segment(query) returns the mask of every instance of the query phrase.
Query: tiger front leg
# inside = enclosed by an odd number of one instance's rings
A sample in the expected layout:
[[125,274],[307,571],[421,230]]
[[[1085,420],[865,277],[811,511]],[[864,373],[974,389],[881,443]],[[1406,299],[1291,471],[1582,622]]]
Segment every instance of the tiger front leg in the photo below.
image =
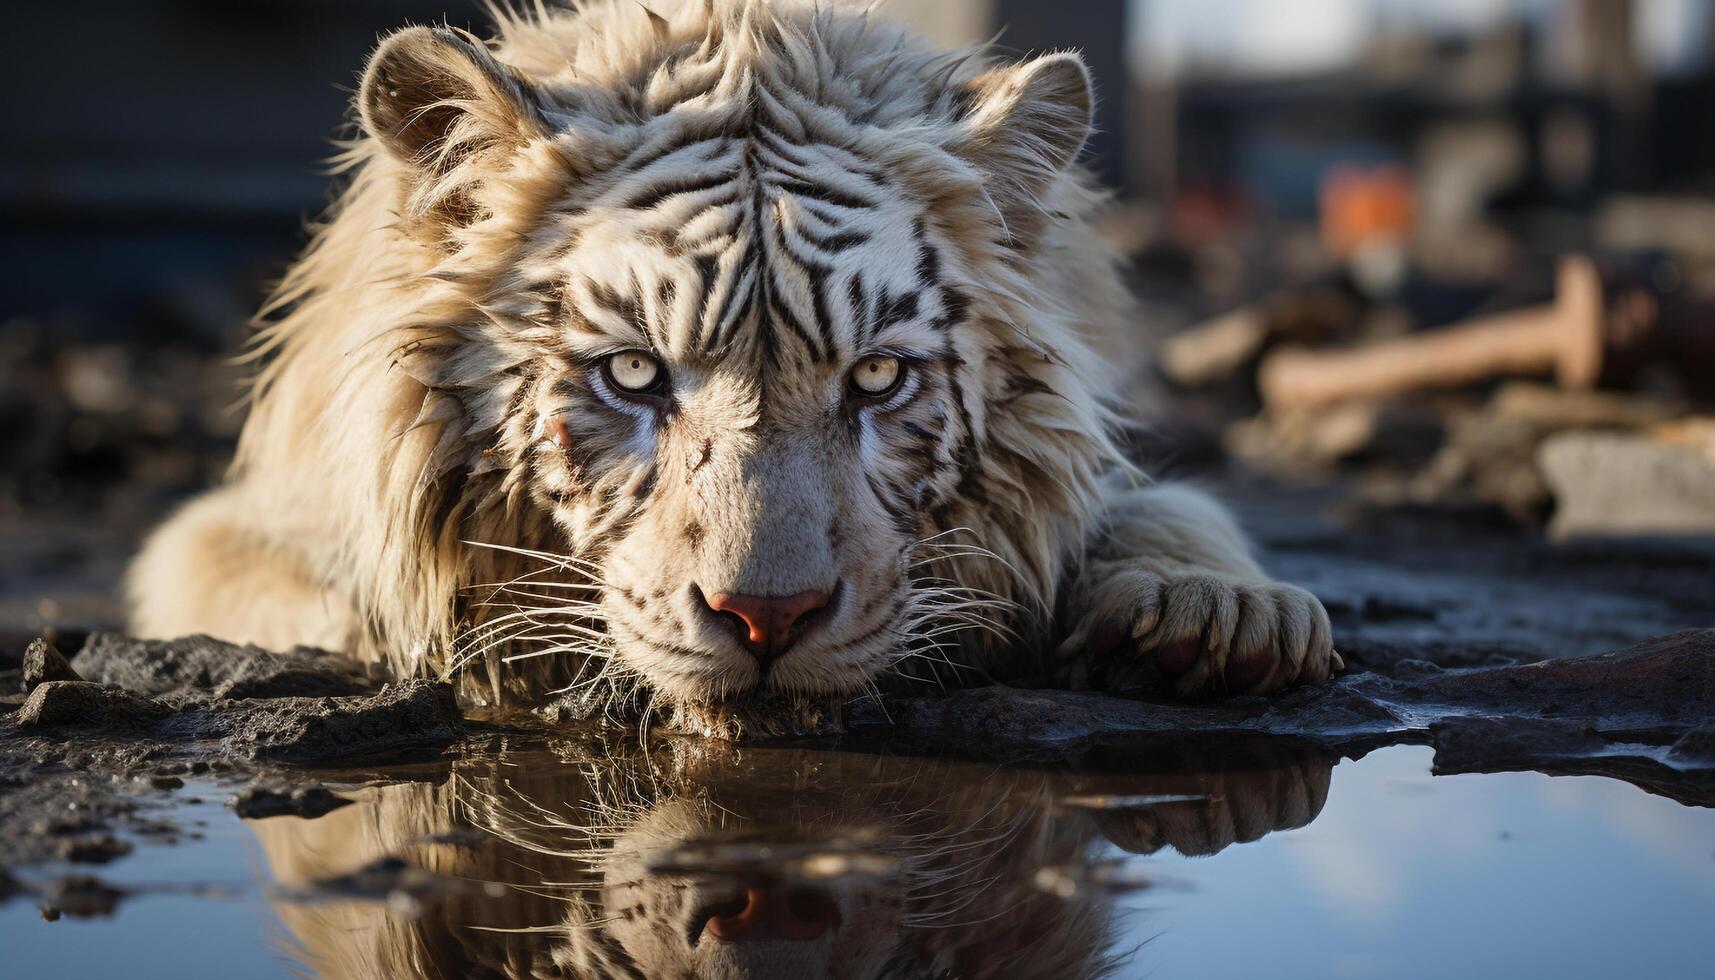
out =
[[1330,624],[1322,604],[1306,590],[1270,579],[1250,556],[1240,531],[1224,510],[1206,496],[1184,486],[1170,485],[1123,491],[1110,500],[1108,520],[1067,600],[1069,634],[1058,650],[1062,660],[1100,678],[1114,673],[1110,668],[1137,668],[1180,696],[1273,692],[1296,684],[1322,682],[1344,666],[1333,646]]

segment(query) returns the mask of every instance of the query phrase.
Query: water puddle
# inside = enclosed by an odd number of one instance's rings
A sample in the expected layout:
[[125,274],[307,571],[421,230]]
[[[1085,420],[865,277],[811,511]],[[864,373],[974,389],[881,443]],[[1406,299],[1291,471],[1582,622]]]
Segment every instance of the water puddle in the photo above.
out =
[[[169,819],[187,831],[172,845],[145,842],[96,872],[113,901],[80,906],[47,886],[79,868],[42,866],[18,877],[38,893],[0,905],[0,937],[9,976],[129,975],[142,962],[156,975],[215,977],[314,974],[345,977],[457,976],[980,977],[1678,977],[1706,976],[1715,944],[1715,810],[1683,806],[1613,779],[1517,773],[1431,777],[1429,748],[1388,747],[1352,762],[1273,739],[1226,742],[1132,756],[1125,772],[1037,769],[820,750],[672,742],[657,752],[598,750],[587,742],[502,739],[386,783],[330,778],[329,788],[355,801],[312,819],[291,815],[241,821],[223,802],[235,788],[196,781],[174,792]],[[52,922],[36,906],[66,903]]]

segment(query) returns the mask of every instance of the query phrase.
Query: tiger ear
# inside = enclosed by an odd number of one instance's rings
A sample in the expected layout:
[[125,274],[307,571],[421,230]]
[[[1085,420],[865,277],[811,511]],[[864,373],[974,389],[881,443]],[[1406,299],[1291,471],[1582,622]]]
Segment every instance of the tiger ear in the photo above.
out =
[[1092,131],[1094,104],[1093,84],[1088,70],[1077,53],[1048,54],[1025,62],[990,69],[967,81],[963,94],[965,135],[964,155],[994,180],[990,192],[1009,224],[1042,211],[1041,197],[1053,180],[1073,163]]
[[362,127],[397,159],[439,177],[452,170],[470,153],[496,145],[518,145],[547,131],[539,101],[531,86],[493,58],[483,45],[468,36],[445,28],[411,27],[393,33],[380,44],[365,69],[359,89],[358,104]]

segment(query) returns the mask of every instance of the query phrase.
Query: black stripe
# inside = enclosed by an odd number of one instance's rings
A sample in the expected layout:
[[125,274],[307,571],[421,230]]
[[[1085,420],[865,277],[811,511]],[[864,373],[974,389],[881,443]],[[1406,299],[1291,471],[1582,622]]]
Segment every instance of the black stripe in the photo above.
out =
[[920,217],[915,221],[913,230],[918,250],[917,277],[919,284],[925,287],[940,285],[940,260],[937,252],[928,239],[924,222]]
[[808,167],[812,164],[798,155],[804,148],[788,142],[772,129],[765,126],[758,126],[755,130],[755,134],[764,147],[777,156],[800,168]]
[[[765,317],[771,320],[775,318],[775,303],[773,293],[773,270],[768,251],[769,236],[764,232],[766,208],[762,183],[756,176],[759,172],[755,153],[753,149],[746,152],[746,164],[752,176],[751,198],[752,222],[759,235],[757,250],[762,253],[763,270],[756,285],[757,297]],[[759,333],[766,363],[772,366],[778,363],[779,354],[776,333],[772,328],[772,322],[763,324]]]
[[633,289],[631,295],[622,295],[616,290],[593,279],[586,280],[589,293],[593,301],[608,312],[627,321],[643,336],[654,342],[655,338],[640,298],[640,285],[634,272],[632,276]]
[[838,346],[833,335],[832,318],[829,311],[828,292],[832,270],[830,266],[818,264],[805,268],[809,275],[815,325],[824,345],[824,349],[831,358]]
[[952,452],[953,461],[960,471],[958,492],[974,502],[980,502],[984,495],[974,482],[978,463],[974,451],[975,441],[974,424],[964,398],[963,387],[957,376],[958,369],[966,363],[952,349],[950,343],[943,351],[940,359],[945,371],[951,396],[961,425],[961,431],[956,440]]
[[[742,263],[734,274],[732,290],[726,298],[726,311],[711,337],[705,349],[710,352],[717,351],[735,335],[739,326],[747,319],[755,305],[757,290],[753,282],[749,288],[745,287],[746,279],[755,277],[757,262],[756,251],[747,249]],[[736,294],[737,302],[733,302]]]
[[707,311],[717,280],[719,270],[718,265],[719,255],[699,252],[693,256],[694,270],[698,280],[697,322],[700,330],[706,319]]
[[968,314],[969,301],[963,292],[955,289],[948,288],[941,291],[943,312],[931,321],[931,327],[939,331],[944,331],[966,319]]
[[818,201],[838,207],[856,210],[863,210],[875,207],[875,203],[844,192],[798,179],[792,179],[776,183],[777,190],[795,197]]
[[908,433],[913,436],[921,443],[927,445],[933,445],[939,441],[939,433],[932,432],[914,420],[905,420],[900,423],[902,428]]
[[670,180],[641,192],[621,207],[632,210],[650,210],[671,197],[715,189],[732,182],[736,178],[732,172],[724,172]]
[[[720,148],[718,142],[709,137],[692,133],[676,133],[675,138],[657,147],[641,146],[615,167],[614,171],[620,173],[638,174],[674,153],[705,142],[716,142],[716,149]],[[705,159],[711,159],[715,154],[705,155]]]
[[865,477],[872,493],[888,515],[895,529],[908,534],[913,530],[916,524],[915,516],[895,494],[889,492],[892,488],[885,489],[878,485],[874,473],[866,472]]
[[656,304],[658,312],[665,318],[670,318],[674,307],[677,293],[677,284],[672,278],[664,278],[658,284],[656,294]]
[[838,346],[833,335],[833,323],[829,312],[828,293],[829,281],[834,271],[832,266],[802,253],[782,236],[779,240],[781,248],[791,260],[804,271],[809,282],[812,302],[812,314],[815,328],[822,341],[826,357],[819,357],[818,361],[832,356]]
[[862,272],[854,272],[847,283],[848,301],[854,325],[854,333],[858,338],[859,347],[866,347],[872,340],[875,333],[868,293],[865,289]]
[[907,321],[916,317],[919,309],[918,295],[913,292],[885,298],[876,317],[875,328],[877,333],[890,326]]
[[838,232],[824,236],[820,235],[800,226],[794,229],[800,237],[819,250],[827,253],[836,254],[846,251],[851,248],[868,242],[871,236],[865,232],[850,231]]
[[[800,154],[811,149],[811,145],[795,144],[771,127],[760,126],[754,131],[767,150],[802,169],[814,168],[814,161],[803,159]],[[825,147],[823,154],[838,168],[879,184],[886,183],[885,173],[876,167],[866,165],[849,150],[843,150],[835,144],[817,144]]]
[[774,320],[785,325],[809,351],[813,361],[823,362],[828,358],[817,345],[815,341],[789,306],[783,299],[775,270],[771,267],[765,279],[768,283],[764,298],[768,311]]
[[833,227],[839,227],[844,219],[842,215],[816,202],[802,199],[795,202],[797,206],[824,224]]
[[636,304],[634,299],[621,296],[617,290],[593,279],[585,279],[586,290],[594,303],[606,311],[631,322],[635,317],[634,308]]
[[941,332],[966,319],[970,302],[963,292],[943,284],[941,280],[942,261],[938,251],[929,239],[924,221],[920,218],[914,223],[914,236],[918,245],[917,277],[925,287],[934,286],[939,288],[941,298],[942,312],[931,321],[931,327]]
[[[784,300],[775,262],[769,262],[769,284],[765,299],[769,310],[797,336],[808,349],[812,360],[818,362],[826,361],[831,355],[831,341],[827,348],[819,347],[809,332]],[[825,300],[818,282],[819,276],[827,271],[827,267],[810,258],[804,258],[796,255],[784,238],[779,227],[766,222],[766,211],[759,210],[757,215],[759,224],[767,224],[769,238],[778,249],[802,267],[810,281],[813,308],[812,315],[818,318],[825,317]],[[826,337],[825,321],[816,325],[819,333]],[[764,207],[759,191],[757,198],[757,207]],[[782,257],[776,254],[767,256],[777,261]]]

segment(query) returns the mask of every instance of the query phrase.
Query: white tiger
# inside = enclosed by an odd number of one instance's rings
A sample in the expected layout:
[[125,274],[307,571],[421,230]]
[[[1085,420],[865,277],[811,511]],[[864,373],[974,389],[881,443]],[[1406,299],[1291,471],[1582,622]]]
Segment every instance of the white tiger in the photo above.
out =
[[1090,225],[1101,198],[1075,161],[1091,127],[1092,81],[1071,52],[1000,65],[983,50],[944,52],[860,10],[788,0],[694,0],[662,13],[625,0],[500,16],[492,42],[444,28],[413,27],[387,37],[369,62],[356,100],[361,132],[346,153],[350,182],[270,305],[254,352],[262,363],[230,482],[189,504],[150,539],[129,577],[134,629],[148,636],[198,632],[275,647],[307,642],[389,662],[401,673],[464,674],[480,696],[570,690],[592,702],[651,703],[698,730],[731,729],[748,703],[785,716],[899,676],[1052,678],[1066,657],[1141,664],[1178,692],[1269,691],[1327,677],[1338,665],[1325,612],[1308,592],[1272,581],[1251,558],[1236,526],[1212,501],[1184,487],[1146,484],[1113,441],[1140,328],[1115,260]]

